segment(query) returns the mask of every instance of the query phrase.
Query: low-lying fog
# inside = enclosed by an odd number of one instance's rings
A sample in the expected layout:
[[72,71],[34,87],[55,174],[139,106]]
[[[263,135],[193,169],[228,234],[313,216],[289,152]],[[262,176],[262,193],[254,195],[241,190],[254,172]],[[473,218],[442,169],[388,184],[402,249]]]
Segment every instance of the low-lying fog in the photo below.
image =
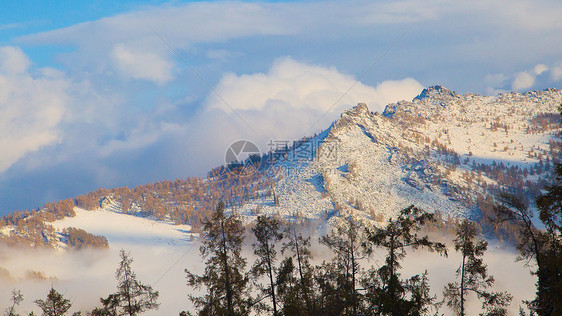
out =
[[[134,260],[132,267],[140,281],[150,284],[160,292],[160,309],[145,313],[145,315],[176,315],[181,311],[193,308],[186,296],[193,290],[186,285],[184,269],[188,269],[194,272],[201,273],[204,267],[199,252],[199,242],[189,242],[189,234],[176,226],[139,219],[135,225],[128,221],[129,229],[123,229],[120,234],[107,234],[111,249],[70,251],[1,249],[0,260],[0,305],[4,308],[9,305],[11,289],[20,289],[25,299],[17,309],[20,314],[40,311],[33,302],[38,299],[45,299],[48,291],[52,286],[72,302],[71,311],[89,311],[99,305],[99,297],[105,297],[116,290],[116,282],[114,275],[120,260],[118,251],[122,248],[129,252]],[[512,315],[516,315],[522,300],[532,299],[535,291],[535,279],[529,272],[531,268],[526,266],[521,262],[515,262],[516,256],[515,250],[506,246],[499,246],[491,242],[485,257],[490,273],[496,280],[495,290],[508,290],[514,297],[511,306]],[[423,251],[409,252],[404,262],[403,277],[419,274],[428,269],[431,286],[431,292],[441,299],[444,285],[453,280],[461,257],[449,246],[449,257],[445,258],[433,253]],[[328,249],[315,242],[313,252],[315,259],[318,263],[330,257]],[[100,229],[91,218],[87,224],[68,221],[68,224],[76,224],[97,234]],[[368,264],[378,266],[383,262],[385,252],[381,250],[374,254]],[[475,299],[469,299],[468,314],[477,314],[481,304]],[[247,246],[244,252],[250,266],[253,260],[250,245],[252,241],[246,240]],[[134,239],[135,235],[150,235],[150,238]],[[444,306],[440,311],[447,315],[452,313]]]

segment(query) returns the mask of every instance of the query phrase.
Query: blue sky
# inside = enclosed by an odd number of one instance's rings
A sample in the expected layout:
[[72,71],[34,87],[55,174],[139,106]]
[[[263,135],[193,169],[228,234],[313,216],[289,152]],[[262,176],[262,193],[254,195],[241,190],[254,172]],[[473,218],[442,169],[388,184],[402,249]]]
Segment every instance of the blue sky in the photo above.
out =
[[[265,149],[269,139],[290,140],[322,130],[345,109],[363,101],[374,111],[381,111],[387,103],[412,98],[429,85],[440,84],[458,92],[471,92],[491,95],[505,91],[523,91],[562,87],[562,6],[559,1],[502,0],[498,1],[401,0],[397,1],[220,2],[144,1],[12,1],[0,3],[0,190],[0,213],[39,207],[49,201],[70,197],[103,187],[133,186],[154,181],[204,175],[210,168],[223,163],[225,148],[236,139],[251,139]],[[360,82],[338,103],[334,103],[360,77]],[[212,87],[227,104],[210,91]],[[312,125],[327,112],[320,124]],[[172,51],[164,41],[171,45],[181,58]]]

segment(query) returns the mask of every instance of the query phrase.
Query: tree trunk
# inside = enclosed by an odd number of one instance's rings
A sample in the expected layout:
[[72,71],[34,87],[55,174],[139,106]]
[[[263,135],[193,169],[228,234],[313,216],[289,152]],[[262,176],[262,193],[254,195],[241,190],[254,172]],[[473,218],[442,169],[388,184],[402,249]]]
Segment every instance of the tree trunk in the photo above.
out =
[[353,305],[352,306],[352,314],[355,315],[357,314],[356,290],[355,288],[356,282],[356,266],[354,248],[354,243],[355,239],[353,235],[351,237],[351,241],[350,250],[351,254],[352,274],[352,301]]
[[224,223],[222,220],[221,223],[222,245],[224,272],[225,270],[225,281],[226,291],[227,303],[228,315],[231,316],[233,315],[232,292],[230,281],[229,270],[227,259],[227,253],[226,240],[224,228]]
[[463,256],[461,270],[461,275],[460,294],[460,315],[463,316],[465,315],[464,306],[464,302],[465,300],[464,295],[464,291],[465,271],[465,260],[466,256],[463,251]]
[[268,270],[268,274],[270,281],[270,286],[272,299],[274,316],[278,315],[277,311],[277,307],[275,293],[275,284],[273,278],[273,269],[271,264],[271,260],[269,248],[269,244],[266,244],[266,251]]
[[310,314],[311,310],[310,301],[308,294],[308,292],[305,286],[301,260],[301,256],[299,248],[298,239],[295,228],[293,226],[293,235],[295,244],[295,248],[297,257],[297,261],[301,285],[307,309],[307,314]]

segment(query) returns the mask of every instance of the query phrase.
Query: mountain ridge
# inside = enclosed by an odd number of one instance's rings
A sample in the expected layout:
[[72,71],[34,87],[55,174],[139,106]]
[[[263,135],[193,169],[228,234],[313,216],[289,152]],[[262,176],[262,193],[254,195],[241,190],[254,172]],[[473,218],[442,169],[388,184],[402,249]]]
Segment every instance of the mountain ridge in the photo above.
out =
[[[318,159],[311,163],[312,168],[319,174],[335,209],[371,213],[370,217],[382,217],[374,209],[383,207],[387,209],[384,219],[410,202],[434,210],[441,209],[447,215],[475,215],[475,201],[480,197],[506,188],[519,186],[536,195],[538,186],[544,185],[545,178],[525,176],[527,183],[501,183],[505,178],[516,177],[509,173],[522,174],[535,173],[535,167],[545,159],[548,165],[559,160],[559,144],[555,136],[559,126],[559,119],[555,113],[562,96],[560,90],[550,90],[530,92],[524,94],[512,93],[492,97],[470,94],[460,95],[440,86],[427,88],[411,102],[403,101],[388,105],[382,115],[369,111],[367,106],[362,103],[344,112],[328,131],[327,140],[334,140],[343,145],[341,153],[345,154],[341,161],[332,163]],[[281,205],[287,212],[280,212],[288,216],[297,210],[310,208],[309,203],[299,204],[295,197],[293,205]],[[380,177],[371,167],[376,166],[397,177]],[[293,181],[292,187],[308,187],[310,196],[313,188],[304,181]],[[372,197],[377,195],[394,195],[395,202]],[[251,207],[269,208],[267,203],[257,204],[245,209],[247,214],[251,213]],[[539,143],[549,144],[549,151],[534,145]],[[374,157],[378,155],[378,159],[363,161],[361,157]],[[359,157],[354,157],[354,152],[366,151]],[[377,146],[378,150],[370,152],[364,150]],[[350,148],[355,141],[361,141],[360,145]],[[312,212],[305,217],[315,217]],[[395,190],[386,190],[390,185]],[[505,148],[498,148],[498,142]],[[355,188],[354,194],[348,193]]]
[[[261,213],[277,214],[290,218],[329,219],[336,215],[354,214],[376,222],[381,222],[394,215],[399,209],[412,203],[430,211],[438,211],[446,216],[478,218],[482,210],[479,203],[500,190],[508,190],[531,199],[544,185],[553,164],[560,159],[560,143],[557,138],[560,120],[556,110],[562,99],[562,91],[554,89],[521,93],[512,92],[493,96],[455,93],[441,86],[433,86],[425,89],[411,101],[401,101],[387,105],[382,114],[370,111],[366,103],[361,103],[344,112],[328,129],[312,138],[303,138],[285,152],[270,153],[261,159],[276,154],[278,159],[265,163],[257,173],[245,178],[236,178],[223,166],[211,170],[207,179],[191,178],[157,182],[135,188],[100,189],[64,202],[51,203],[37,211],[14,213],[4,217],[0,230],[2,240],[15,239],[22,244],[26,238],[33,240],[27,244],[35,246],[45,243],[57,248],[66,237],[47,223],[74,216],[70,204],[89,210],[106,209],[108,204],[126,214],[139,215],[191,225],[196,232],[201,219],[211,212],[219,200],[225,201],[230,209],[236,210],[249,220]],[[301,159],[299,151],[308,143],[318,147],[306,159]]]

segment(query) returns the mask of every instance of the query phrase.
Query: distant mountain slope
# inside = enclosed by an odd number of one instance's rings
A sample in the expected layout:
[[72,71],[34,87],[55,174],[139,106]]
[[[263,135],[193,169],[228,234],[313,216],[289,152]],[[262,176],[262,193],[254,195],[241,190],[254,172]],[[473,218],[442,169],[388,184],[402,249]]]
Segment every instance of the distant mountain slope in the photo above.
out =
[[[76,217],[70,217],[54,222],[53,225],[56,229],[61,231],[69,227],[74,227],[82,229],[97,235],[104,235],[113,248],[127,248],[131,245],[142,245],[147,247],[154,246],[184,246],[198,236],[190,234],[191,228],[189,225],[174,225],[174,223],[147,218],[134,216],[130,216],[115,211],[110,207],[105,208],[94,212],[76,208]],[[63,244],[62,247],[67,246]]]
[[162,220],[190,226],[194,233],[198,231],[201,219],[211,212],[218,201],[224,201],[229,209],[235,209],[250,220],[259,213],[278,214],[282,216],[328,219],[336,215],[356,214],[381,222],[407,205],[414,204],[429,211],[438,211],[444,216],[479,218],[493,200],[492,196],[500,190],[507,190],[522,197],[530,202],[547,181],[553,163],[560,161],[560,143],[556,137],[560,126],[559,106],[562,100],[562,91],[553,89],[523,93],[507,93],[492,97],[469,94],[457,94],[441,86],[435,86],[423,90],[414,100],[389,104],[383,113],[371,113],[365,104],[360,104],[347,111],[325,131],[311,138],[303,138],[285,149],[279,149],[264,155],[258,172],[246,177],[233,176],[224,166],[213,169],[206,179],[192,178],[158,182],[133,188],[100,189],[74,199],[50,203],[40,210],[16,212],[0,220],[0,240],[13,245],[45,246],[58,248],[73,247],[68,236],[56,220],[75,216],[74,206],[89,210],[102,210]]

